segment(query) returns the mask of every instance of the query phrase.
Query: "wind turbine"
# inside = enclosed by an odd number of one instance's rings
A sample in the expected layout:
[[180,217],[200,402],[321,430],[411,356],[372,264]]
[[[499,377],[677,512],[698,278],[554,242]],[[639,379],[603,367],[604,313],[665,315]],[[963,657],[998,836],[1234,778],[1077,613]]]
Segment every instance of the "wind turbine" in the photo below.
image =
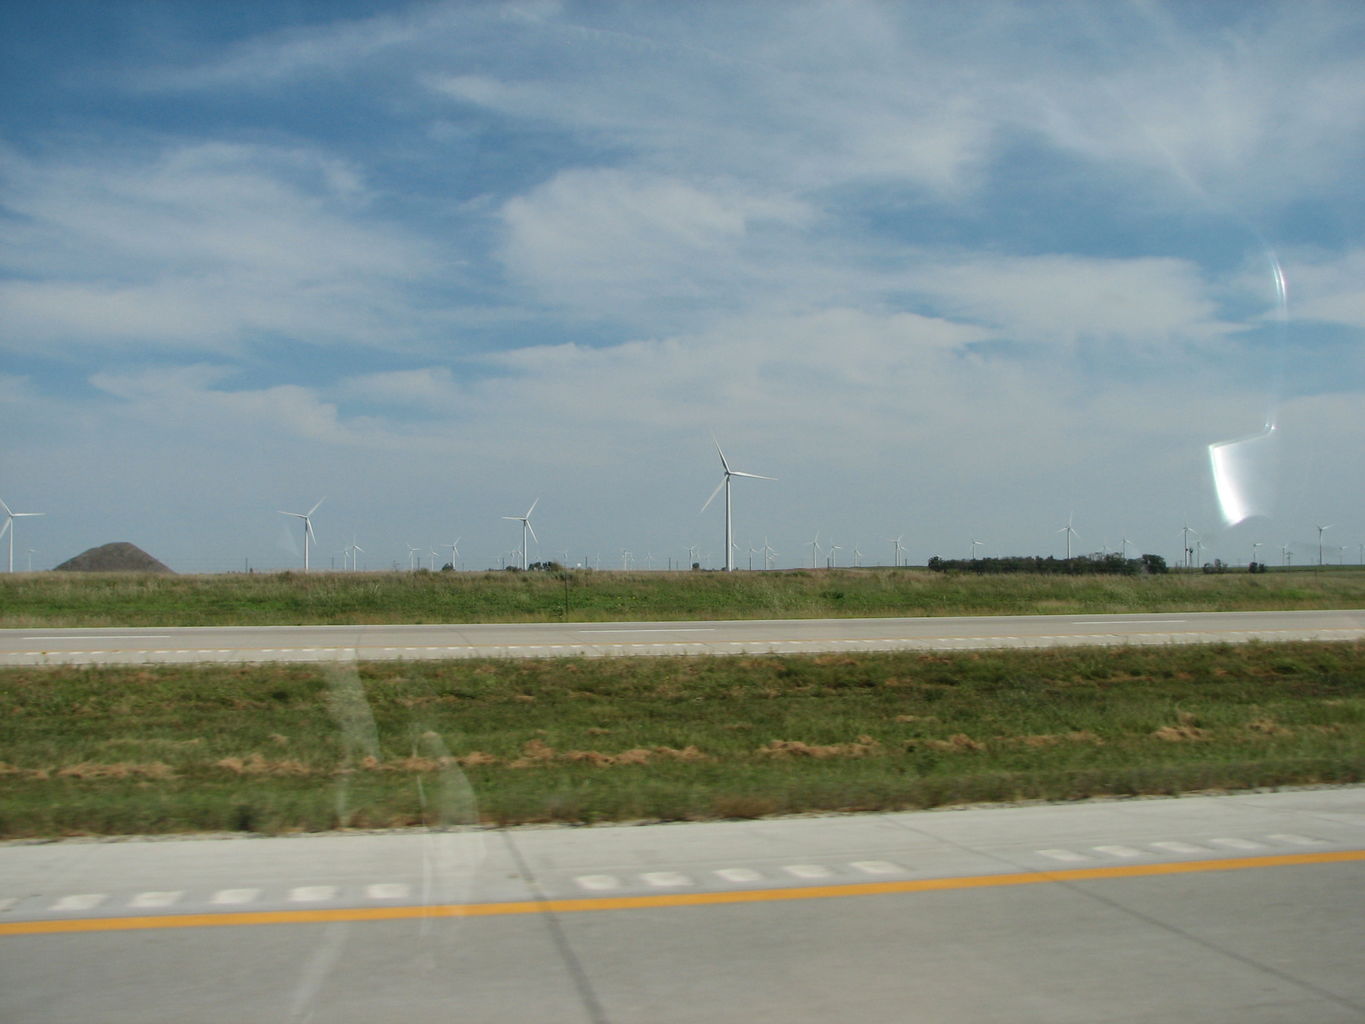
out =
[[458,547],[458,543],[461,537],[457,537],[455,541],[448,545],[452,552],[452,557],[451,564],[452,570],[458,570],[459,566],[459,559],[460,555]]
[[314,544],[316,540],[311,523],[311,517],[325,500],[325,497],[317,502],[307,513],[295,513],[278,510],[280,514],[296,517],[303,520],[304,542],[304,573],[309,572],[309,545],[310,539]]
[[765,570],[770,570],[772,566],[771,562],[773,557],[778,553],[770,547],[767,536],[765,536],[763,549]]
[[508,520],[519,521],[523,524],[523,533],[521,554],[523,571],[528,570],[528,550],[527,533],[538,542],[537,538],[530,524],[530,517],[539,499],[537,496],[524,516],[507,516],[501,517]]
[[889,539],[893,546],[893,567],[898,567],[901,563],[901,555],[907,550],[902,546],[903,535],[899,535],[893,539]]
[[984,546],[985,541],[974,538],[971,540],[970,551],[970,560],[976,560],[976,548],[979,546]]
[[1191,567],[1191,559],[1194,549],[1190,547],[1189,540],[1189,534],[1194,533],[1197,539],[1200,535],[1191,529],[1186,522],[1182,528],[1184,548],[1184,558],[1186,569]]
[[[1332,528],[1332,523],[1325,525],[1319,525],[1316,527],[1318,531],[1319,566],[1323,565],[1323,535],[1326,530]],[[12,534],[11,536],[11,552],[12,550]]]
[[409,551],[410,567],[410,571],[416,571],[416,556],[420,549],[421,548],[410,545],[407,545]]
[[358,561],[357,554],[364,553],[364,549],[356,543],[353,535],[353,541],[351,547],[351,557],[352,571],[358,570]]
[[1069,514],[1068,520],[1064,527],[1057,531],[1066,535],[1066,559],[1069,561],[1071,557],[1071,540],[1072,536],[1079,536],[1073,527],[1072,522],[1075,513]]
[[731,507],[731,477],[741,477],[768,480],[775,480],[776,478],[732,470],[718,444],[713,437],[723,468],[723,479],[699,511],[704,512],[723,488],[725,495],[725,554],[726,562],[725,571],[730,572],[734,571],[733,537]]
[[854,567],[861,567],[861,561],[862,553],[859,546],[855,543],[853,550]]
[[9,532],[8,559],[8,571],[13,574],[14,536],[14,520],[17,518],[42,516],[46,513],[24,512],[13,512],[6,503],[0,500],[0,506],[4,511],[6,518],[4,526],[0,528],[0,537]]
[[812,548],[812,569],[818,568],[818,560],[820,551],[819,536],[818,531],[812,541],[808,542]]

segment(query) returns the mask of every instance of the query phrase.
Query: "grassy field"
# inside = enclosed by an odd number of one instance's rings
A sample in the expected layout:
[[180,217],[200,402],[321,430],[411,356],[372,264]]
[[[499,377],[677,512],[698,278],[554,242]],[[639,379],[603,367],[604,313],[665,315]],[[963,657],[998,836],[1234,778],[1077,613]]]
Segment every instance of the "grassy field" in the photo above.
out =
[[920,808],[959,802],[1059,799],[1361,781],[1365,772],[1365,644],[1329,643],[849,656],[511,660],[316,665],[0,669],[0,837],[235,830],[271,833],[344,827],[733,818],[795,812]]
[[1212,575],[1176,573],[1138,577],[939,574],[920,569],[850,569],[755,572],[574,572],[567,575],[546,572],[237,574],[205,576],[48,573],[0,575],[0,627],[349,624],[383,623],[668,620],[872,616],[1365,608],[1365,572],[1356,566],[1324,569]]

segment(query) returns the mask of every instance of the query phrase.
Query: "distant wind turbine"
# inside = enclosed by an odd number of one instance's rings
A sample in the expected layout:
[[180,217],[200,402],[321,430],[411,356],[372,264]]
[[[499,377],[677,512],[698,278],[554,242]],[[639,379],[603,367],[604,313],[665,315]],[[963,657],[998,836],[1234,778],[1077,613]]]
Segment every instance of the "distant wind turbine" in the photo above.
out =
[[421,548],[410,545],[407,545],[409,552],[410,566],[410,570],[415,572],[416,566],[416,557]]
[[893,545],[893,566],[898,567],[901,563],[901,555],[907,550],[902,546],[903,535],[899,535],[893,539],[888,539]]
[[452,554],[451,566],[452,570],[458,570],[460,554],[458,547],[458,543],[461,537],[457,537],[455,541],[448,545],[450,547]]
[[528,548],[527,533],[533,539],[538,540],[530,523],[530,517],[539,500],[538,496],[530,507],[524,516],[502,516],[506,520],[520,521],[523,526],[523,532],[521,553],[522,567],[523,571],[528,569]]
[[296,513],[277,510],[281,514],[303,519],[304,547],[304,573],[309,572],[309,542],[317,543],[311,522],[311,517],[325,500],[325,497],[317,502],[307,513]]
[[976,548],[979,546],[984,546],[985,541],[974,538],[971,540],[970,551],[970,559],[974,560],[976,557]]
[[772,559],[777,553],[769,544],[767,537],[765,535],[763,549],[765,570],[770,570],[772,567]]
[[818,568],[818,560],[821,548],[819,542],[819,534],[818,531],[812,541],[808,542],[812,549],[812,569]]
[[699,511],[704,512],[723,488],[725,496],[725,554],[726,562],[725,571],[734,572],[734,547],[731,508],[731,477],[739,477],[769,480],[775,480],[776,478],[732,470],[729,465],[718,443],[713,437],[723,468],[723,479]]
[[1056,532],[1066,534],[1066,559],[1069,561],[1071,557],[1071,540],[1072,536],[1078,536],[1072,524],[1074,513],[1069,514],[1067,523]]
[[14,538],[14,520],[18,518],[42,516],[46,513],[24,512],[13,512],[7,504],[0,500],[0,509],[3,509],[6,519],[3,527],[0,527],[0,537],[8,532],[9,536],[8,555],[8,571],[13,574]]
[[[1317,564],[1323,564],[1323,534],[1332,528],[1332,524],[1328,522],[1327,526],[1323,526],[1317,527]],[[10,572],[14,571],[14,534],[10,534]]]

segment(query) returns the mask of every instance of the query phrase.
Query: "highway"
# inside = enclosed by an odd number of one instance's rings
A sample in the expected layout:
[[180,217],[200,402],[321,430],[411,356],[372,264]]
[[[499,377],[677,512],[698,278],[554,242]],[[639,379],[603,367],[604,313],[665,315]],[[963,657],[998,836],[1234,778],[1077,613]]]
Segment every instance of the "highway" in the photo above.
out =
[[1359,610],[1332,611],[1176,613],[899,618],[525,624],[448,624],[369,626],[210,627],[0,630],[0,665],[376,660],[508,657],[787,654],[834,651],[935,650],[1048,647],[1068,645],[1242,642],[1253,640],[1355,640],[1365,637],[1365,613]]
[[684,1024],[850,1020],[1163,1024],[1180,1019],[1216,1024],[1341,1024],[1365,1019],[1360,923],[1365,913],[1365,789],[1336,789],[721,823],[219,839],[0,845],[0,1019],[19,1022],[176,1022],[429,1020]]
[[[1365,1019],[1359,923],[1365,916],[1365,787],[729,822],[574,828],[463,829],[274,837],[213,837],[0,843],[0,1021],[365,1022],[405,1019],[678,1024],[852,1020],[1030,1024],[1161,1024],[1178,1019],[1220,1024],[1334,1024]],[[1365,636],[1361,611],[521,625],[0,630],[0,665],[231,662],[812,652],[1347,639]]]

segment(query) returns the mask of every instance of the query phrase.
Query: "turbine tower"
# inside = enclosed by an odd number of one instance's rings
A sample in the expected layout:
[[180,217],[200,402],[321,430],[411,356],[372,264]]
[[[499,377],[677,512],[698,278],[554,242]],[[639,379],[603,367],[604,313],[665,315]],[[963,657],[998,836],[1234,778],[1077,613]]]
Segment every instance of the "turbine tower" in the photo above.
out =
[[723,468],[723,479],[699,511],[704,512],[723,488],[725,496],[725,556],[726,560],[725,571],[734,572],[733,533],[732,528],[731,481],[732,477],[741,477],[768,480],[775,480],[776,478],[738,471],[731,469],[718,443],[713,437]]
[[537,496],[524,516],[507,516],[501,517],[508,520],[520,521],[523,526],[522,548],[521,549],[522,563],[521,567],[523,571],[528,570],[528,550],[527,533],[533,539],[538,540],[530,523],[530,517],[539,499]]
[[315,544],[316,540],[311,523],[311,517],[325,500],[325,497],[317,502],[307,513],[296,513],[277,510],[281,514],[296,517],[303,520],[304,543],[304,573],[309,572],[309,545],[310,541]]
[[8,532],[9,536],[8,553],[8,571],[13,574],[14,538],[14,519],[24,517],[36,517],[45,515],[45,513],[29,512],[13,512],[7,504],[0,500],[0,509],[3,509],[6,519],[3,527],[0,527],[0,537]]

